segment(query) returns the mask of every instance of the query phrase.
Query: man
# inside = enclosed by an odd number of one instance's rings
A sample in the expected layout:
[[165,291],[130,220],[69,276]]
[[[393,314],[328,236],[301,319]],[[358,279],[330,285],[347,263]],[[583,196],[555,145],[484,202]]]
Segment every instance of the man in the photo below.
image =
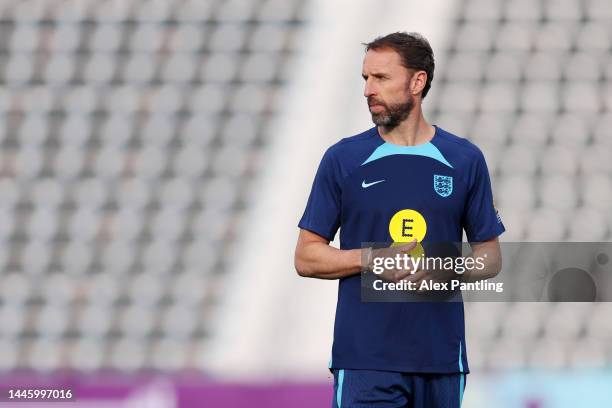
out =
[[[334,374],[334,407],[460,407],[468,371],[462,302],[362,302],[360,295],[362,270],[371,266],[372,257],[408,252],[414,249],[416,242],[461,242],[464,229],[475,258],[486,254],[484,268],[467,270],[461,278],[465,281],[476,281],[495,276],[501,268],[501,259],[497,237],[505,230],[494,208],[488,171],[481,151],[472,143],[426,122],[420,105],[430,88],[434,71],[433,52],[427,40],[418,34],[399,32],[378,38],[367,44],[362,73],[365,83],[364,92],[375,127],[355,136],[343,139],[327,150],[320,164],[304,214],[299,223],[300,232],[295,255],[295,266],[300,276],[340,280],[330,369]],[[385,272],[387,280],[397,282],[403,279],[417,281],[432,278],[432,272],[422,269],[417,271],[395,270]],[[362,254],[362,243],[391,241],[403,243]],[[340,227],[341,249],[328,245]],[[368,265],[363,266],[362,257],[367,258]]]

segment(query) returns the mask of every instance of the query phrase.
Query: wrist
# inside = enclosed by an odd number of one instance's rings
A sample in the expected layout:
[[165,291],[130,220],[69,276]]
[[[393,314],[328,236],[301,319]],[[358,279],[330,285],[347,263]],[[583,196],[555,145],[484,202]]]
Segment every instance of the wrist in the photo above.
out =
[[466,269],[463,273],[459,275],[459,280],[463,282],[470,282],[473,273],[473,269],[466,268]]
[[373,248],[371,247],[367,247],[362,249],[363,253],[362,254],[362,263],[361,268],[365,271],[371,271],[372,269],[373,257]]

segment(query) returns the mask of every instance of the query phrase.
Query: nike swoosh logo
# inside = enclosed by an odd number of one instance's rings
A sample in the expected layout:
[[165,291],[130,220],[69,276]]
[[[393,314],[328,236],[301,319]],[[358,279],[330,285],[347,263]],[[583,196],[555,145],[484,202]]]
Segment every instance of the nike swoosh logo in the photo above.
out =
[[369,183],[365,183],[367,182],[364,180],[362,181],[362,185],[361,185],[364,189],[374,185],[385,181],[384,179],[382,180],[380,180]]

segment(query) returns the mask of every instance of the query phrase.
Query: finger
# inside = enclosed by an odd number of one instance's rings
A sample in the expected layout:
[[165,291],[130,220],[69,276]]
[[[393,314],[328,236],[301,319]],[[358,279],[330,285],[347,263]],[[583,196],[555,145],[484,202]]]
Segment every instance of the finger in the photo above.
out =
[[417,272],[417,268],[415,267],[414,263],[410,262],[408,266],[406,268],[396,269],[394,272],[394,276],[397,280],[401,280],[416,273]]
[[422,269],[417,270],[413,272],[415,273],[409,272],[407,273],[401,278],[410,281],[415,282],[424,278],[427,276],[427,271]]
[[411,274],[411,272],[406,270],[395,271],[394,278],[396,282],[398,282],[402,280],[409,280],[408,278]]
[[416,292],[419,293],[426,291],[426,289],[421,287],[423,280],[424,282],[425,278],[421,278],[414,281],[412,281],[414,285],[412,286],[414,287]]
[[395,248],[397,251],[402,252],[409,252],[416,247],[417,243],[417,241],[415,237],[413,240],[407,243],[401,245],[397,245]]
[[424,276],[416,282],[415,283],[416,289],[417,287],[417,292],[421,293],[430,291],[435,280],[432,279],[428,276]]

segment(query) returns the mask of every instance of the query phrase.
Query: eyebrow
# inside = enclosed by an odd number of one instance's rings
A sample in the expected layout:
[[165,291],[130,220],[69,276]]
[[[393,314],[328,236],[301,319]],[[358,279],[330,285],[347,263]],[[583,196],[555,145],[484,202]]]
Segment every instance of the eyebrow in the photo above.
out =
[[[385,78],[389,77],[388,74],[377,72],[375,72],[371,74],[370,75],[376,78]],[[362,78],[366,79],[369,75],[362,73]]]

